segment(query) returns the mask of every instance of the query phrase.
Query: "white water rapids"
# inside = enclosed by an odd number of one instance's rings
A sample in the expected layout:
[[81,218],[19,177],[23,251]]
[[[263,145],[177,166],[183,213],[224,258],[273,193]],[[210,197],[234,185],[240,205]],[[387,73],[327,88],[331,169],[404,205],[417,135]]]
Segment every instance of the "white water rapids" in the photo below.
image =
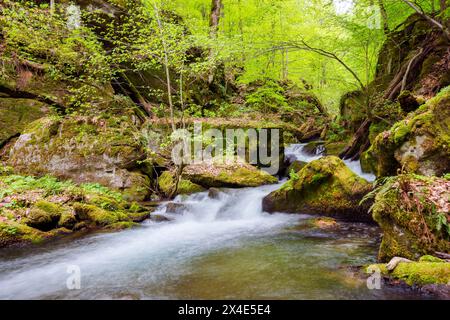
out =
[[[323,150],[319,147],[316,152],[316,154],[312,154],[304,151],[307,144],[290,144],[285,150],[286,157],[288,157],[292,160],[297,160],[305,162],[310,162],[319,158],[323,157]],[[374,181],[376,179],[375,175],[371,173],[367,173],[363,172],[359,160],[352,161],[348,160],[344,160],[347,166],[355,173],[370,182]]]
[[[269,214],[262,211],[262,198],[281,185],[277,184],[255,188],[222,190],[217,198],[210,198],[206,192],[178,198],[173,201],[183,206],[180,213],[166,213],[166,204],[162,204],[155,213],[167,216],[173,220],[165,222],[147,221],[137,228],[114,233],[97,233],[47,244],[42,246],[18,250],[0,251],[0,299],[102,299],[219,298],[345,298],[372,297],[375,293],[349,282],[348,274],[341,275],[340,264],[366,263],[375,257],[377,231],[360,224],[342,224],[341,233],[331,234],[311,230],[304,222],[311,218],[303,215]],[[309,156],[302,151],[302,145],[287,147],[287,154],[303,161],[310,161],[320,156]],[[68,290],[67,283],[74,275],[73,270],[80,270],[80,289]],[[351,169],[358,173],[360,168],[351,162]]]

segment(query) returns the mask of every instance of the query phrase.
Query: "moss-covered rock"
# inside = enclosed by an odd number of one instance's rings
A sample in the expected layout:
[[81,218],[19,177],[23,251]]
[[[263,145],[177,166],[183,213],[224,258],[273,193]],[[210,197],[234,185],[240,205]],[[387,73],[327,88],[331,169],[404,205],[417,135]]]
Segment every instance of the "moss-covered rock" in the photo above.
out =
[[408,172],[417,173],[430,176],[435,175],[439,176],[450,171],[450,88],[445,88],[441,93],[414,112],[409,114],[407,118],[397,123],[388,131],[383,132],[377,136],[371,147],[362,157],[362,162],[365,168],[375,172],[378,177],[383,176],[394,175],[398,169],[402,168]]
[[113,224],[119,222],[128,221],[132,220],[124,212],[120,211],[110,211],[91,205],[79,203],[74,203],[73,207],[76,217],[81,220],[86,220],[92,222],[98,226],[105,226]]
[[162,191],[165,196],[168,196],[182,194],[190,194],[205,191],[205,188],[186,179],[181,179],[178,185],[177,193],[173,194],[175,187],[175,176],[173,172],[169,171],[165,171],[158,177],[158,184],[160,191]]
[[448,213],[450,194],[450,182],[444,179],[423,177],[412,175],[403,175],[390,178],[377,192],[372,210],[374,219],[381,227],[383,235],[378,257],[380,261],[387,261],[396,256],[415,260],[426,254],[432,254],[437,251],[442,252],[450,252],[450,229],[449,225],[450,217]]
[[123,192],[130,201],[142,201],[148,195],[150,182],[149,178],[140,171],[138,162],[146,157],[142,146],[139,140],[139,133],[127,118],[104,115],[96,117],[71,117],[62,119],[54,117],[43,118],[29,125],[11,149],[9,163],[18,172],[32,175],[51,174],[63,179],[70,179],[78,183],[95,182]]
[[255,187],[263,185],[276,183],[279,180],[269,174],[250,165],[242,163],[243,164],[233,164],[229,165],[221,164],[206,164],[190,165],[185,168],[183,172],[182,177],[189,180],[194,183],[206,188],[217,187],[215,188],[226,187],[234,188],[247,187]]
[[31,227],[44,231],[48,231],[52,229],[56,228],[57,224],[60,219],[63,209],[59,205],[46,201],[43,200],[36,202],[34,206],[30,209],[26,217],[26,224]]
[[0,128],[3,128],[0,132],[0,144],[5,140],[22,132],[25,127],[30,123],[46,115],[49,111],[47,107],[43,104],[34,100],[20,99],[0,98]]
[[366,268],[366,272],[370,273],[374,270],[379,270],[382,274],[394,279],[401,280],[410,286],[415,285],[420,286],[432,284],[437,284],[450,285],[450,263],[442,262],[427,262],[422,261],[418,262],[400,262],[393,271],[389,272],[387,269],[385,264],[377,264],[371,265]]
[[46,233],[23,224],[18,223],[13,221],[0,221],[0,248],[3,247],[19,244],[36,244],[42,242],[46,237]]
[[296,177],[293,177],[278,190],[271,193],[263,199],[263,209],[268,212],[283,212],[326,215],[355,220],[367,221],[371,219],[369,214],[367,205],[360,205],[359,203],[363,196],[371,190],[371,185],[365,180],[359,177],[350,170],[341,159],[334,156],[328,156],[311,162],[298,172]]
[[288,176],[292,172],[296,173],[299,171],[308,164],[306,163],[308,162],[298,161],[300,160],[295,160],[289,165],[286,171]]

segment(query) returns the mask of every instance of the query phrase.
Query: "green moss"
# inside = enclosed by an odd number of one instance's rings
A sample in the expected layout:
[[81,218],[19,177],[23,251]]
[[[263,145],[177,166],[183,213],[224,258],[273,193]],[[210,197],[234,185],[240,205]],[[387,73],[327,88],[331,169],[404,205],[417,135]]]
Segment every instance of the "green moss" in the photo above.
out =
[[76,215],[82,220],[87,220],[92,222],[96,225],[101,226],[106,226],[117,222],[126,221],[130,221],[130,218],[124,213],[120,211],[113,212],[105,210],[95,206],[86,204],[79,203],[75,203],[73,206]]
[[420,285],[431,284],[448,284],[450,281],[450,263],[421,262],[418,263],[415,262],[411,263],[400,263],[394,270],[392,274],[396,279],[404,280],[407,284],[411,285],[416,284]]
[[107,226],[106,229],[113,230],[120,230],[129,229],[133,227],[138,226],[138,224],[130,221],[121,221],[123,222],[119,222],[113,223]]
[[0,164],[0,176],[5,176],[14,174],[13,173],[13,168],[8,166],[3,166],[5,165]]
[[359,205],[359,200],[367,193],[371,190],[371,186],[368,182],[354,174],[345,164],[341,159],[333,156],[327,156],[309,163],[297,173],[299,179],[287,181],[279,190],[273,192],[263,199],[263,204],[264,210],[271,212],[281,211],[282,212],[293,212],[340,216],[340,217],[366,221],[371,219],[366,213],[367,208]]
[[29,226],[44,231],[48,231],[55,228],[60,218],[61,214],[63,210],[61,206],[55,204],[44,200],[40,200],[31,208],[24,222]]
[[[434,98],[429,100],[415,111],[410,113],[405,119],[394,124],[390,130],[380,133],[373,141],[372,145],[366,153],[363,161],[366,169],[371,169],[378,176],[386,176],[396,174],[396,170],[402,167],[409,172],[416,172],[429,175],[432,173],[436,176],[448,171],[450,167],[450,134],[448,129],[450,126],[450,94],[445,89]],[[407,153],[400,149],[409,144],[413,152]],[[416,146],[418,137],[422,138],[420,146]],[[416,152],[415,149],[420,149],[420,152]]]
[[450,263],[434,262],[412,262],[408,263],[402,262],[391,272],[388,271],[385,264],[379,264],[371,265],[365,268],[365,272],[370,273],[371,270],[380,270],[382,274],[389,276],[395,279],[404,281],[409,285],[445,284],[450,284]]
[[126,203],[122,201],[118,201],[114,198],[109,197],[101,195],[93,194],[95,195],[89,196],[87,198],[87,202],[94,205],[106,210],[113,211],[124,209],[124,204]]
[[0,224],[0,247],[3,247],[18,243],[29,243],[36,244],[41,242],[45,239],[46,235],[45,233],[25,225],[16,222],[10,221],[2,221]]
[[445,262],[445,260],[429,255],[426,255],[422,256],[419,260],[419,262]]
[[63,227],[69,229],[73,229],[77,222],[75,215],[72,212],[68,211],[64,211],[61,215],[60,220],[59,218],[58,225],[59,227]]
[[244,185],[250,187],[254,187],[266,184],[271,184],[279,182],[276,178],[262,171],[258,170],[251,169],[246,167],[241,167],[231,173],[222,171],[218,176],[218,178],[228,184],[235,185]]
[[[165,171],[158,177],[158,185],[160,190],[167,196],[171,195],[175,187],[175,178],[173,173],[169,171]],[[206,191],[203,187],[190,181],[186,179],[181,179],[178,186],[177,193],[175,194],[189,194]]]
[[[433,202],[428,201],[429,197],[428,192],[433,189],[441,190],[441,184],[445,181],[437,178],[423,177],[416,175],[402,175],[385,179],[385,183],[375,190],[376,194],[372,210],[373,219],[378,223],[383,231],[383,236],[379,252],[379,260],[386,261],[396,256],[404,257],[416,261],[420,256],[438,251],[447,252],[450,248],[449,236],[445,232],[445,227],[436,224],[439,215]],[[409,188],[414,188],[414,193],[408,192]],[[444,192],[441,197],[446,197]]]

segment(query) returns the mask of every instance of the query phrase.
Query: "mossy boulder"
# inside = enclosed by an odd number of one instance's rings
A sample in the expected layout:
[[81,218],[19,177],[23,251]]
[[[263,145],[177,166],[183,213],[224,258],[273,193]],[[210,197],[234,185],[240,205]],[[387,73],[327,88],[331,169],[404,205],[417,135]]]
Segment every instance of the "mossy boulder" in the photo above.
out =
[[421,261],[417,262],[402,262],[397,265],[393,271],[388,271],[385,264],[377,264],[371,265],[366,268],[366,273],[371,273],[375,270],[379,270],[384,275],[397,280],[401,280],[412,287],[413,285],[420,286],[435,284],[450,285],[450,263],[444,262],[434,262]]
[[325,215],[330,216],[334,216],[355,221],[366,221],[371,220],[368,210],[368,206],[359,204],[360,200],[372,189],[371,185],[365,180],[359,177],[350,170],[340,158],[333,156],[327,156],[311,162],[302,169],[279,189],[266,196],[263,200],[263,209],[268,212],[282,212]]
[[127,222],[131,221],[130,217],[122,211],[110,211],[91,205],[80,203],[74,203],[73,207],[76,217],[80,220],[84,220],[89,221],[93,223],[98,226],[106,226],[114,224],[118,222]]
[[286,171],[288,176],[291,172],[297,173],[295,172],[297,172],[301,170],[301,169],[307,165],[307,162],[302,161],[298,160],[295,160],[289,165]]
[[60,219],[61,215],[64,210],[61,206],[47,201],[43,200],[36,202],[34,206],[30,209],[26,217],[26,224],[31,227],[38,229],[42,231],[48,231],[56,227]]
[[46,115],[50,111],[44,104],[34,100],[24,99],[20,99],[0,98],[0,128],[3,128],[0,132],[0,144],[11,137],[21,133],[28,124]]
[[36,244],[41,242],[47,237],[46,233],[36,229],[23,224],[12,221],[0,221],[0,248],[13,245],[18,245],[29,244],[31,243]]
[[369,150],[363,154],[362,159],[363,166],[367,170],[373,171],[378,177],[383,176],[395,175],[398,169],[403,168],[405,171],[430,176],[434,175],[439,176],[450,171],[450,86],[439,93],[435,98],[431,99],[424,105],[414,112],[409,114],[405,119],[395,124],[390,130],[383,132],[377,136]]
[[449,214],[450,184],[448,180],[432,177],[432,178],[413,175],[401,175],[389,179],[377,192],[372,210],[373,218],[381,227],[383,234],[378,256],[380,261],[387,261],[396,256],[413,260],[417,260],[420,256],[437,252],[450,252],[450,218]]
[[182,177],[194,183],[206,188],[217,187],[215,188],[226,187],[234,188],[247,187],[255,187],[270,184],[277,183],[278,179],[265,172],[245,163],[239,164],[238,163],[229,165],[223,164],[208,164],[196,164],[187,166],[183,172]]
[[70,181],[61,181],[49,176],[39,178],[28,176],[6,175],[0,177],[0,247],[18,244],[22,245],[41,242],[45,240],[64,235],[81,230],[98,229],[108,229],[117,230],[132,226],[149,218],[153,208],[146,208],[135,202],[129,202],[125,200],[125,195],[107,188],[98,184],[85,184],[77,185]]
[[181,179],[178,185],[177,192],[173,194],[175,187],[175,174],[170,171],[164,171],[158,178],[158,186],[160,190],[166,196],[176,195],[181,194],[190,194],[205,191],[203,187],[186,179]]
[[37,120],[27,127],[11,149],[9,163],[17,172],[32,175],[50,174],[63,179],[70,179],[77,183],[96,182],[113,189],[122,191],[129,201],[143,201],[149,193],[150,179],[140,171],[139,161],[145,159],[146,155],[138,138],[139,134],[127,117],[114,117],[107,115],[102,115],[97,117],[72,117],[66,118],[48,117]]

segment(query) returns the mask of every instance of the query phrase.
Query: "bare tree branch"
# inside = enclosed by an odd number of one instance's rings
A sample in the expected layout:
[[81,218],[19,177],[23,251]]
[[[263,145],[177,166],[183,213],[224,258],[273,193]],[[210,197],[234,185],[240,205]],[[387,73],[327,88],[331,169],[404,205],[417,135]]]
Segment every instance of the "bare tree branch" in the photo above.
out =
[[443,24],[433,18],[427,14],[425,12],[418,4],[409,0],[401,0],[414,10],[422,17],[427,20],[430,24],[440,29],[444,34],[447,39],[450,40],[450,33]]
[[336,61],[344,67],[353,77],[357,82],[361,89],[361,90],[365,90],[365,86],[357,74],[339,57],[333,52],[327,51],[323,49],[319,48],[313,47],[305,42],[304,40],[300,40],[300,42],[290,42],[282,43],[278,46],[272,47],[272,51],[275,50],[285,50],[290,49],[297,50],[301,50],[313,52],[322,56],[332,59]]

